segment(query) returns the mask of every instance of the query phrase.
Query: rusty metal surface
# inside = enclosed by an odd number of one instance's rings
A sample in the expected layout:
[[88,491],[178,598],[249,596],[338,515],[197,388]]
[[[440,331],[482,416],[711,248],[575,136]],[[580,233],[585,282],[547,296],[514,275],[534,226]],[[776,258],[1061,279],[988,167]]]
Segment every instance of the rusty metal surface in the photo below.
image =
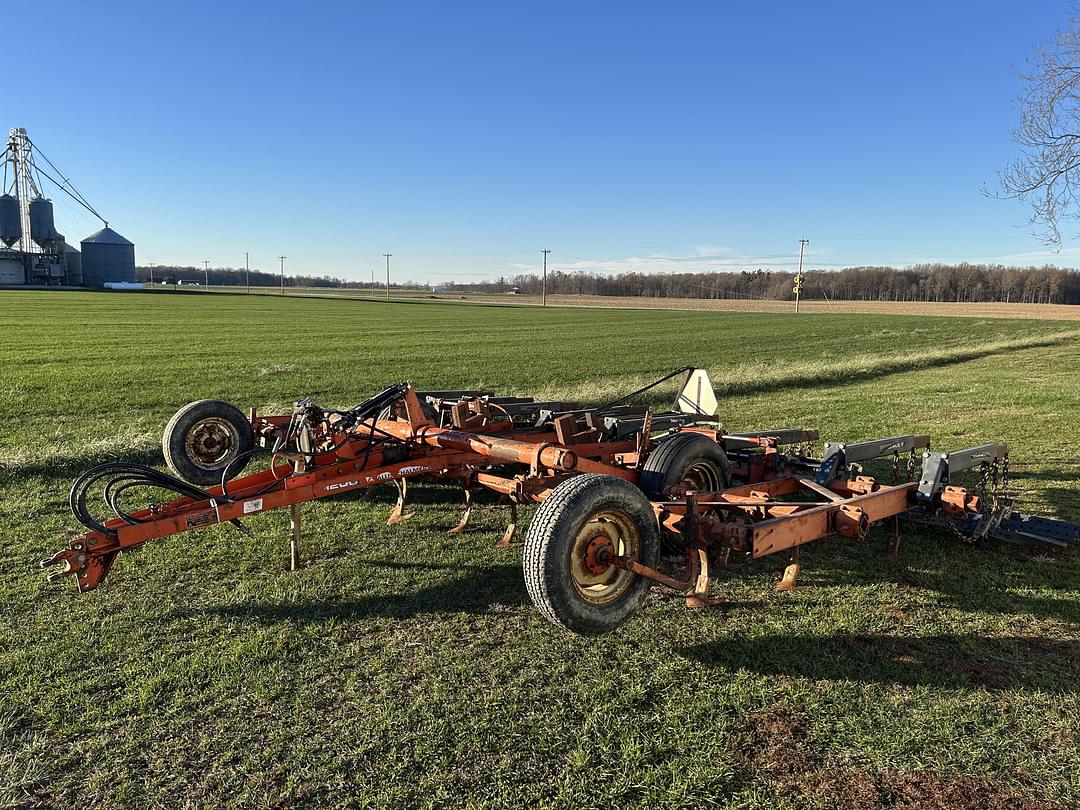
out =
[[[241,520],[278,508],[290,508],[293,519],[291,564],[300,563],[300,503],[388,483],[396,486],[399,495],[387,522],[392,525],[409,520],[408,481],[421,477],[458,482],[464,489],[465,509],[452,534],[471,531],[474,492],[481,487],[506,497],[510,514],[499,547],[511,547],[519,524],[517,505],[542,502],[565,480],[584,473],[601,473],[639,484],[642,469],[657,445],[653,424],[699,433],[727,449],[732,474],[742,483],[719,491],[695,491],[693,487],[715,485],[710,479],[689,475],[651,503],[659,528],[682,547],[682,573],[667,574],[621,552],[602,531],[584,539],[579,564],[582,577],[600,577],[613,565],[685,594],[688,606],[701,607],[722,601],[710,597],[710,559],[722,566],[788,550],[833,536],[860,541],[874,524],[889,520],[892,555],[899,548],[899,516],[913,514],[981,537],[1003,525],[1020,537],[1046,535],[1063,547],[1080,527],[1032,518],[1012,520],[994,497],[989,501],[948,482],[948,459],[955,469],[981,461],[985,447],[932,458],[933,487],[926,481],[887,485],[858,471],[848,474],[812,457],[816,431],[793,429],[729,435],[718,425],[689,425],[615,403],[605,409],[583,409],[519,397],[495,397],[488,392],[436,392],[420,395],[408,384],[391,387],[351,411],[325,411],[307,400],[297,403],[292,416],[249,414],[254,439],[271,454],[270,468],[235,480],[96,523],[85,521],[91,530],[72,538],[42,565],[58,568],[48,578],[74,577],[80,592],[92,590],[106,578],[117,554],[153,540],[227,522],[244,529]],[[190,438],[191,453],[217,459],[227,441],[214,422]],[[778,587],[782,590],[794,589],[799,567],[795,556]],[[890,439],[846,447],[891,448]]]
[[784,517],[767,520],[753,526],[750,536],[753,556],[756,558],[827,537],[834,532],[852,531],[852,521],[856,522],[854,538],[858,536],[860,527],[881,521],[911,509],[916,482],[882,489],[875,492],[821,505]]

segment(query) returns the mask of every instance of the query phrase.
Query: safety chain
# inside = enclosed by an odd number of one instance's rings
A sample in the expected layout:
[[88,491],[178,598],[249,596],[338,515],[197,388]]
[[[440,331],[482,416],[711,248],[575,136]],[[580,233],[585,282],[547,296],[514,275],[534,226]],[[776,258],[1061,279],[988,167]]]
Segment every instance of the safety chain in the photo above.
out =
[[[978,487],[982,498],[990,502],[990,510],[982,512],[983,518],[978,525],[979,528],[988,524],[992,525],[1000,520],[1002,515],[1007,515],[1011,508],[1011,501],[1007,496],[1007,488],[1009,480],[1009,464],[1007,454],[1000,463],[995,459],[991,462],[983,462],[980,466]],[[949,527],[960,540],[968,544],[975,544],[986,532],[981,532],[975,536],[960,531],[952,520],[945,516],[945,520]]]
[[[910,481],[914,480],[917,469],[917,456],[915,448],[909,450],[906,462],[906,468],[904,481]],[[896,450],[893,455],[891,472],[892,472],[892,484],[900,483],[901,463],[900,451]]]
[[[957,527],[953,520],[946,515],[944,518],[948,526],[961,542],[971,545],[976,544],[981,537],[981,535],[969,534],[962,531]],[[990,479],[990,469],[991,465],[987,462],[983,462],[980,466],[978,488],[982,497],[985,498],[987,493],[987,485]]]
[[971,545],[977,543],[980,538],[976,536],[961,531],[949,517],[945,516],[945,522],[950,529],[958,538],[963,543]]

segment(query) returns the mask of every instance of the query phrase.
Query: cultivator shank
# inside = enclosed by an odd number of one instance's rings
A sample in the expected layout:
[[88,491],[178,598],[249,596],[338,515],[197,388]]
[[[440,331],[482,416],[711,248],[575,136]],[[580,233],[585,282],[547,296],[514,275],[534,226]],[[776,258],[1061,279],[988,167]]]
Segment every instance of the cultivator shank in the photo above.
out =
[[[469,531],[475,490],[486,489],[507,497],[512,513],[500,545],[510,546],[517,526],[517,504],[541,503],[526,538],[524,566],[528,591],[544,615],[578,633],[604,632],[621,623],[643,597],[649,580],[684,592],[693,608],[715,603],[708,590],[713,572],[784,551],[794,557],[779,587],[794,588],[799,546],[831,536],[862,541],[873,525],[888,521],[897,551],[899,519],[942,527],[970,541],[988,537],[1060,552],[1079,535],[1076,524],[1017,513],[1003,493],[1009,479],[1008,449],[999,443],[945,453],[931,451],[929,436],[912,435],[855,443],[825,443],[821,459],[813,452],[817,431],[787,428],[729,435],[714,420],[716,401],[703,371],[683,367],[637,394],[679,374],[685,375],[673,410],[656,412],[627,404],[628,397],[595,409],[522,397],[498,397],[484,390],[419,392],[406,383],[394,385],[348,411],[324,409],[304,399],[286,416],[245,415],[225,403],[205,401],[187,406],[171,421],[162,445],[178,478],[140,465],[108,464],[93,468],[75,482],[71,495],[72,512],[89,529],[42,564],[59,567],[48,578],[73,577],[82,592],[100,586],[118,555],[152,540],[226,522],[245,532],[244,520],[267,511],[385,483],[395,484],[399,497],[388,523],[407,521],[407,481],[419,477],[459,483],[465,494],[465,513],[453,533]],[[120,502],[123,492],[141,488],[171,491],[176,497],[128,512]],[[99,521],[87,507],[87,494],[99,485],[114,517]],[[864,473],[862,465],[881,459],[892,461],[890,484]],[[234,477],[259,450],[270,454],[269,467],[252,475]],[[955,478],[968,470],[981,477],[975,492],[957,485]]]

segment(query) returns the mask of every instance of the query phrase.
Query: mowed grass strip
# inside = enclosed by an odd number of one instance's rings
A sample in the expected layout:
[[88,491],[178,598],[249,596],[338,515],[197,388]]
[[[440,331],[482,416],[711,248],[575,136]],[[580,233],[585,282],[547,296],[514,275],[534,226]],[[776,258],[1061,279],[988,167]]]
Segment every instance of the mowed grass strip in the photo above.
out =
[[211,397],[270,408],[309,394],[325,404],[350,405],[397,379],[424,387],[487,386],[513,393],[542,392],[599,401],[687,362],[710,368],[722,394],[721,417],[732,430],[804,425],[840,440],[929,431],[940,448],[1007,440],[1025,497],[1049,513],[1078,520],[1075,443],[1080,361],[1074,323],[968,319],[533,309],[230,296],[0,293],[0,405],[8,417],[0,424],[0,528],[0,795],[8,805],[290,805],[316,802],[362,806],[883,806],[921,801],[972,807],[1027,801],[1068,807],[1080,801],[1080,571],[1075,556],[1055,561],[990,545],[966,546],[941,533],[907,530],[898,563],[885,560],[879,531],[864,543],[822,542],[803,553],[805,591],[778,595],[771,587],[786,559],[765,559],[724,584],[730,608],[688,612],[677,597],[657,590],[639,617],[613,636],[587,641],[545,624],[527,602],[517,552],[494,549],[507,515],[487,498],[476,535],[448,536],[461,511],[453,487],[415,486],[416,519],[387,528],[391,489],[305,505],[305,569],[287,574],[287,516],[273,512],[250,521],[254,539],[224,527],[159,541],[119,560],[105,589],[83,597],[45,583],[36,565],[74,525],[64,503],[72,475],[100,459],[127,458],[161,464],[156,437],[170,414],[189,400]]

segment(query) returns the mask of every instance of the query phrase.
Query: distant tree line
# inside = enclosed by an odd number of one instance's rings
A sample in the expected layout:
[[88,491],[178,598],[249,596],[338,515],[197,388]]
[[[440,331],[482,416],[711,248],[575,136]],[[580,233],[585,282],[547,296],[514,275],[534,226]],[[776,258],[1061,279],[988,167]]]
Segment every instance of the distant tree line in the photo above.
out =
[[[155,265],[152,269],[154,283],[190,285],[207,283],[212,286],[246,286],[249,278],[252,287],[278,287],[281,283],[280,272],[269,272],[252,268],[249,273],[243,268],[209,268],[204,275],[203,267],[163,265]],[[287,275],[283,278],[286,287],[324,288],[385,288],[385,283],[355,282],[329,276]],[[136,266],[136,281],[148,283],[151,277],[151,268],[147,266]],[[412,288],[412,281],[403,285],[391,284],[396,288]]]
[[[905,269],[886,267],[852,267],[834,271],[806,270],[802,294],[806,299],[903,301],[1010,302],[1080,304],[1080,271],[1049,266],[1024,268],[962,263],[957,265],[924,264]],[[794,272],[759,270],[685,273],[651,273],[629,272],[611,276],[593,273],[548,272],[548,293],[668,298],[743,299],[789,299],[793,297]],[[523,294],[540,295],[542,279],[536,274],[522,274],[479,283],[445,285],[448,291],[508,292],[516,288]]]
[[[852,267],[834,271],[806,270],[802,296],[806,299],[898,301],[997,302],[1080,304],[1080,271],[1049,266],[1023,267],[961,263],[956,265],[922,264],[903,269],[888,267]],[[631,272],[609,275],[587,272],[549,271],[547,289],[550,294],[592,295],[663,298],[744,299],[791,299],[794,272],[756,269],[736,271],[685,273],[649,273]],[[539,296],[542,282],[540,275],[532,273],[501,277],[492,281],[439,284],[438,289],[447,292],[519,293]],[[384,283],[349,281],[328,276],[285,276],[286,287],[383,288]],[[155,266],[154,280],[203,284],[203,268]],[[244,286],[245,269],[215,268],[208,271],[210,285]],[[278,286],[280,275],[253,269],[250,274],[252,286]],[[390,285],[396,289],[425,288],[431,286],[407,281]],[[139,281],[149,281],[149,267],[138,267],[135,274]]]

